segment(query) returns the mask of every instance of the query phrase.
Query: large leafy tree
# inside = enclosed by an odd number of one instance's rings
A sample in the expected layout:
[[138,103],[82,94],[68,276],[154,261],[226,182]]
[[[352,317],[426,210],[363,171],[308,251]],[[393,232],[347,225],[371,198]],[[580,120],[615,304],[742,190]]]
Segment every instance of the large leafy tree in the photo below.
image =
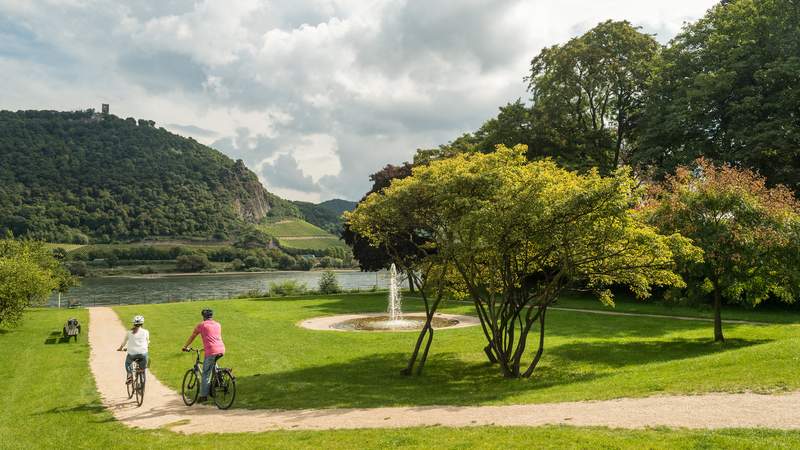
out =
[[532,127],[536,134],[537,147],[551,154],[560,162],[574,168],[598,167],[603,173],[612,173],[633,151],[634,135],[638,118],[652,74],[653,62],[659,51],[659,46],[652,36],[642,33],[626,21],[607,21],[601,23],[583,35],[572,39],[566,43],[543,49],[532,61],[528,80],[533,105],[531,113]]
[[[367,239],[354,230],[345,222],[342,233],[342,238],[352,249],[354,257],[358,260],[361,271],[376,271],[387,268],[394,261],[386,242],[380,245],[374,245]],[[370,180],[374,183],[371,189],[364,198],[372,194],[379,194],[391,184],[392,180],[405,178],[411,175],[413,165],[407,162],[401,165],[388,164],[382,169],[371,175]],[[407,235],[396,235],[391,243],[396,255],[403,255],[407,253],[413,253],[414,246]]]
[[718,167],[701,158],[693,170],[681,167],[656,190],[648,208],[653,222],[665,233],[679,233],[693,240],[704,252],[703,261],[689,265],[686,270],[691,277],[697,278],[711,295],[714,312],[714,336],[716,341],[723,341],[721,314],[722,299],[754,306],[771,296],[787,302],[795,301],[800,274],[800,265],[792,262],[798,252],[797,230],[800,226],[800,204],[795,200],[791,191],[783,186],[767,188],[764,178],[751,171],[739,169],[727,165]]
[[54,256],[52,252],[48,250],[39,242],[7,238],[0,240],[0,325],[7,326],[16,324],[21,318],[25,309],[31,306],[39,305],[46,301],[50,293],[56,290],[64,291],[75,282]]
[[796,192],[800,189],[800,38],[800,3],[796,0],[733,0],[715,6],[700,20],[686,26],[663,53],[657,76],[650,92],[642,126],[641,149],[636,158],[638,164],[649,165],[661,174],[670,173],[679,165],[688,164],[701,156],[719,163],[737,164],[758,170],[772,184],[785,184]]
[[[697,256],[700,252],[679,235],[661,236],[630,208],[640,200],[641,194],[631,176],[624,169],[607,178],[601,177],[595,169],[584,176],[562,169],[550,161],[527,162],[525,145],[509,149],[500,145],[495,153],[462,154],[415,168],[412,176],[395,181],[381,193],[368,196],[348,218],[351,227],[377,245],[383,245],[394,236],[412,230],[428,238],[420,262],[434,264],[439,287],[448,282],[448,289],[459,289],[473,301],[488,344],[486,351],[507,377],[530,377],[543,353],[546,311],[570,283],[577,282],[595,289],[603,301],[612,302],[608,286],[614,284],[627,285],[640,297],[648,296],[653,285],[682,285],[681,278],[672,271],[676,256]],[[533,359],[526,362],[529,332],[538,328],[538,342]]]

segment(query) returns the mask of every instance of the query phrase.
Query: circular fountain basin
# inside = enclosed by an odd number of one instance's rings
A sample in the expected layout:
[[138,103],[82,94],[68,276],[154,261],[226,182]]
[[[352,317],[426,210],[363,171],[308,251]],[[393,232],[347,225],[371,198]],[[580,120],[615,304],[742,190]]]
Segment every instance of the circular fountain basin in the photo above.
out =
[[[316,330],[349,331],[394,332],[401,332],[418,331],[423,328],[425,321],[425,313],[416,313],[404,314],[402,320],[391,320],[386,313],[377,314],[363,314],[328,316],[313,318],[302,321],[298,325],[305,328]],[[478,325],[480,321],[476,318],[471,316],[436,313],[432,321],[432,325],[435,330],[450,328],[460,328]]]

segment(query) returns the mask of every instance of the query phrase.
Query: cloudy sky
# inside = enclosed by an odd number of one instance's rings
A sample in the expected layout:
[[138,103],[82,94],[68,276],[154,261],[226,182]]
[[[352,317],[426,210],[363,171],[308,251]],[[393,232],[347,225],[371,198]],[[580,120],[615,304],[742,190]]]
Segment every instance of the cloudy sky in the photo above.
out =
[[42,0],[0,0],[0,109],[84,109],[110,102],[112,114],[155,120],[158,125],[210,145],[234,158],[240,158],[257,173],[267,188],[286,198],[315,201],[337,198],[357,200],[369,187],[368,175],[387,164],[409,160],[417,148],[436,146],[474,129],[497,112],[497,107],[526,95],[523,80],[530,60],[542,47],[562,42],[607,19],[626,19],[665,42],[678,32],[683,22],[696,19],[717,1],[705,0],[644,1],[640,0],[292,0],[270,1],[240,0]]

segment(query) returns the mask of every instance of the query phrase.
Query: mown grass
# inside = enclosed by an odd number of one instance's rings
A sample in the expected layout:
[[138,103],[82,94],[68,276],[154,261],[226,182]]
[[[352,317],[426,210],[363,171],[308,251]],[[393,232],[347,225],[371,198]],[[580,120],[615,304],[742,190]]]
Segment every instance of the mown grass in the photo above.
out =
[[[629,295],[617,295],[614,306],[606,306],[590,295],[568,294],[558,300],[555,306],[565,308],[588,309],[613,312],[618,312],[696,317],[710,319],[714,317],[710,304],[687,305],[667,304],[651,299],[637,299]],[[741,306],[729,306],[723,307],[722,320],[740,320],[762,322],[787,323],[800,323],[800,312],[797,308],[784,305],[779,306],[759,305],[755,307]]]
[[[222,324],[228,352],[223,365],[235,368],[243,394],[237,402],[237,407],[282,409],[378,406],[504,404],[599,399],[671,393],[693,393],[717,391],[741,391],[776,392],[800,387],[796,374],[800,328],[796,325],[726,325],[728,342],[722,345],[712,343],[710,323],[658,318],[623,317],[564,311],[549,311],[545,355],[530,380],[505,380],[496,368],[488,364],[481,349],[486,344],[479,327],[437,331],[425,375],[418,379],[399,375],[416,337],[415,333],[348,333],[306,330],[295,326],[298,321],[315,316],[357,312],[376,312],[385,309],[385,294],[305,297],[285,299],[223,301],[144,306],[124,306],[115,308],[126,321],[135,314],[145,314],[153,341],[153,370],[164,382],[177,389],[191,358],[178,351],[198,319],[201,307],[211,306]],[[451,305],[443,311],[470,314],[470,305]],[[419,302],[408,298],[405,304],[407,310],[419,309]]]
[[[10,329],[0,328],[0,376],[4,383],[0,393],[0,449],[72,448],[105,449],[179,449],[191,447],[230,449],[288,449],[327,448],[333,449],[434,448],[474,448],[491,449],[540,448],[545,449],[600,448],[800,448],[800,432],[766,430],[672,430],[664,428],[644,430],[615,430],[603,428],[543,427],[503,427],[447,428],[433,427],[398,429],[348,430],[315,432],[309,431],[286,431],[262,433],[218,434],[187,436],[163,430],[150,431],[130,429],[118,422],[102,406],[88,367],[88,350],[85,334],[75,343],[60,343],[57,334],[66,319],[76,315],[83,324],[85,333],[89,327],[86,310],[33,310],[19,328]],[[251,394],[242,390],[243,397]]]

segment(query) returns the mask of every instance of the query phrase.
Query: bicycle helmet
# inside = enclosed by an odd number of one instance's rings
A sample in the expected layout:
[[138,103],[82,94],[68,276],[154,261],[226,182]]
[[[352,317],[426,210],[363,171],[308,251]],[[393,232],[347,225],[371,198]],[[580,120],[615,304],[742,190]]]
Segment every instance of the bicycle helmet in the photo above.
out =
[[213,317],[213,310],[207,308],[202,310],[202,317],[207,320]]
[[143,325],[144,321],[144,317],[140,315],[138,315],[133,318],[133,325]]

